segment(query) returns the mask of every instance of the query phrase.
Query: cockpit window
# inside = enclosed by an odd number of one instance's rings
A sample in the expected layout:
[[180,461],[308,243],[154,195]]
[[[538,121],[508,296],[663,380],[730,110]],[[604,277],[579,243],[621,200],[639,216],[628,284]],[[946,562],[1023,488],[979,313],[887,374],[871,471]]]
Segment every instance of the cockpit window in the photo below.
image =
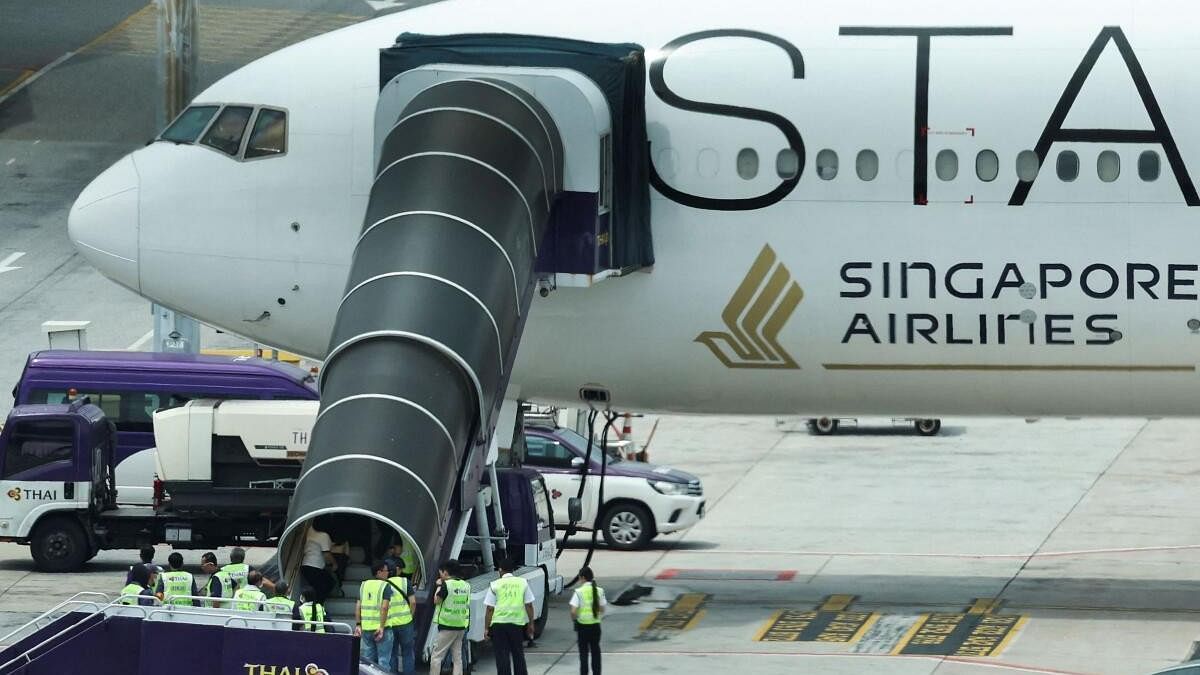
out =
[[223,109],[200,143],[235,157],[239,152],[242,138],[249,121],[253,109],[249,107],[235,106],[228,106]]
[[259,110],[245,152],[246,159],[278,155],[286,153],[286,113],[278,110],[264,108]]
[[159,137],[163,140],[180,143],[194,143],[218,109],[218,106],[193,106],[186,109]]

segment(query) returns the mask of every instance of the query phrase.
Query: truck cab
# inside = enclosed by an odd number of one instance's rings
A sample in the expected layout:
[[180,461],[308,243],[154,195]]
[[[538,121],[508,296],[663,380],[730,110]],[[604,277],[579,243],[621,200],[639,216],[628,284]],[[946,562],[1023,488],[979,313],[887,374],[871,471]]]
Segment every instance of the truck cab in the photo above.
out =
[[[99,408],[84,398],[65,404],[22,405],[12,410],[0,434],[0,539],[30,541],[34,558],[42,568],[53,568],[58,563],[83,556],[87,560],[98,550],[79,522],[79,512],[95,514],[114,506],[116,501],[115,484],[111,470],[116,434],[115,428]],[[58,523],[59,527],[50,526],[60,520],[73,524]]]

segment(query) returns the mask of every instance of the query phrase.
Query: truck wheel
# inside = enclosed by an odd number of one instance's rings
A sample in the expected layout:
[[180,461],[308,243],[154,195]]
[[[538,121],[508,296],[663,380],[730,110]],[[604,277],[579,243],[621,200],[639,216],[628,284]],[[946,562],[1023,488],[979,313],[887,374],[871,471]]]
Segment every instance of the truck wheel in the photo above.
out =
[[825,436],[835,434],[839,425],[838,420],[826,417],[821,417],[810,421],[811,428],[815,434]]
[[79,522],[73,518],[63,517],[55,517],[38,524],[30,543],[31,553],[39,570],[46,572],[65,572],[77,570],[89,558],[90,546]]
[[919,419],[914,421],[914,425],[917,433],[923,436],[935,436],[940,432],[941,424],[940,419]]
[[544,579],[544,585],[543,606],[541,615],[534,621],[534,640],[539,639],[543,633],[548,622],[549,614],[549,587],[548,580]]
[[605,540],[610,548],[621,550],[637,550],[645,547],[653,537],[653,521],[648,511],[640,505],[631,503],[618,503],[607,510],[602,521],[602,532]]

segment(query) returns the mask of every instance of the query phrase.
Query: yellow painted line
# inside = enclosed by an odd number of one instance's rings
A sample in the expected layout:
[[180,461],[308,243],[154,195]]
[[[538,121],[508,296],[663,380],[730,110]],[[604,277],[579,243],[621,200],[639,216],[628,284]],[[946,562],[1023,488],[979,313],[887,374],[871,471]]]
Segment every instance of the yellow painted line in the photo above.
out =
[[1100,373],[1165,372],[1192,373],[1196,371],[1196,365],[1071,365],[1067,364],[1051,365],[1019,364],[899,364],[877,363],[824,363],[822,368],[833,371],[893,371],[897,372],[918,371],[963,371],[986,372],[1095,372]]
[[872,613],[870,617],[863,624],[849,640],[850,643],[856,643],[865,635],[869,629],[878,622],[881,617],[880,613]]
[[902,637],[890,653],[892,655],[900,655],[907,646],[909,642],[924,625],[932,615],[926,613],[919,616],[919,618]]
[[973,600],[971,606],[967,609],[967,614],[988,614],[999,609],[1002,601],[995,598],[978,598]]
[[[256,357],[255,350],[251,349],[240,349],[232,348],[226,349],[215,348],[211,349],[204,349],[201,353],[205,355],[212,355],[238,357]],[[280,351],[278,354],[278,360],[284,362],[295,364],[299,363],[302,358],[297,355]],[[275,351],[271,349],[262,349],[262,359],[270,360]]]
[[655,622],[662,610],[656,610],[647,616],[641,623],[638,629],[643,632],[649,630],[651,625]]
[[24,69],[17,78],[2,88],[0,88],[0,97],[2,97],[20,85],[25,81],[34,75],[38,71],[30,69]]
[[756,633],[752,641],[761,642],[766,634],[773,628],[785,611],[781,609],[774,612],[766,622]]
[[846,594],[829,595],[818,609],[821,611],[827,611],[840,612],[845,611],[859,596]]
[[989,656],[997,656],[1006,649],[1029,620],[1029,616],[1022,616],[1010,630],[1001,641],[989,654]]
[[84,45],[77,51],[81,52],[86,51],[116,35],[118,33],[127,28],[134,22],[149,12],[153,12],[155,8],[153,4],[149,4],[127,17],[112,28],[93,39]]

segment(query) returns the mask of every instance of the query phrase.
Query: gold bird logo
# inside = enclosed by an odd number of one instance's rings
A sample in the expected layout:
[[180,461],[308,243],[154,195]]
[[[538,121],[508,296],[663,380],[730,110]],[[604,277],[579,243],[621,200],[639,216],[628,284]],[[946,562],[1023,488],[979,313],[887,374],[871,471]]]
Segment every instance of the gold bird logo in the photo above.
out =
[[769,245],[765,245],[720,316],[728,331],[706,331],[699,334],[694,340],[705,345],[727,368],[788,369],[799,369],[799,365],[778,342],[778,335],[803,298],[803,292],[783,263],[778,263],[776,254]]
[[11,488],[7,493],[8,497],[15,501],[20,501],[22,497],[21,489],[17,488]]

